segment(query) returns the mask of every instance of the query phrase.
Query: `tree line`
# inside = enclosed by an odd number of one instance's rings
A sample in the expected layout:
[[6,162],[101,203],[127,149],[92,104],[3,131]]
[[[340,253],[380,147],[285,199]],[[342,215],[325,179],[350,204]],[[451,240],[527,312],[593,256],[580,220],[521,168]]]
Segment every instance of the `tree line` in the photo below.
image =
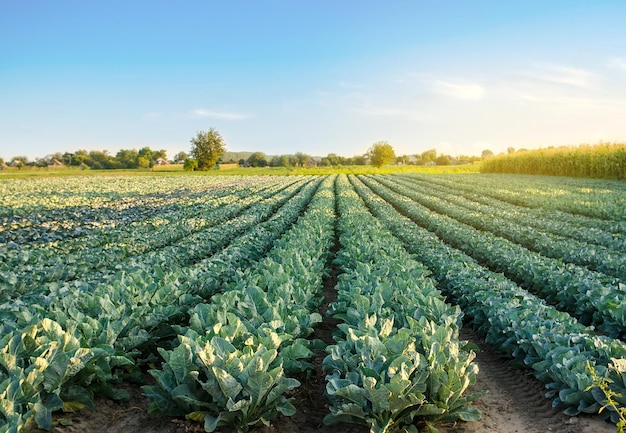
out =
[[389,164],[408,165],[445,165],[470,163],[492,156],[493,152],[486,150],[482,152],[482,157],[470,156],[453,157],[449,155],[439,154],[434,148],[418,154],[396,156],[392,146],[386,141],[375,142],[365,154],[351,157],[346,157],[331,153],[324,157],[316,157],[300,152],[288,154],[269,156],[262,152],[251,152],[247,158],[227,159],[222,158],[226,152],[226,144],[218,131],[212,128],[207,131],[200,131],[190,140],[191,148],[190,153],[179,152],[169,161],[165,150],[153,150],[147,146],[140,149],[122,149],[114,155],[105,150],[79,150],[75,152],[56,153],[31,161],[25,156],[17,156],[6,162],[0,157],[0,167],[7,165],[19,168],[28,167],[70,166],[95,169],[129,169],[146,168],[169,163],[183,163],[185,170],[208,170],[216,168],[221,163],[235,163],[243,167],[303,167],[316,166],[331,167],[355,165],[372,165],[379,167]]
[[[0,165],[7,165],[19,168],[30,167],[69,166],[82,167],[96,169],[125,169],[148,168],[164,163],[173,162],[167,160],[167,155],[165,150],[153,150],[149,147],[144,147],[138,150],[136,149],[122,149],[114,155],[105,150],[79,150],[75,152],[55,153],[34,160],[30,160],[25,156],[16,156],[6,162],[0,157]],[[181,156],[187,157],[184,152],[180,152],[185,155],[178,154],[174,159]]]

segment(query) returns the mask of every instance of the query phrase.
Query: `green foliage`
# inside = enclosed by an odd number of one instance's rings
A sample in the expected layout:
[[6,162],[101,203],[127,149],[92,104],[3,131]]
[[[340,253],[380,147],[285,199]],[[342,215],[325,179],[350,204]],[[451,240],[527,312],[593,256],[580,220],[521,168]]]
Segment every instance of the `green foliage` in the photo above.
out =
[[595,145],[581,145],[577,147],[564,147],[512,152],[491,158],[483,164],[481,171],[485,173],[510,173],[581,177],[615,179],[626,179],[626,143],[602,143]]
[[[606,409],[612,413],[611,417],[616,419],[617,433],[623,433],[626,426],[626,407],[620,404],[618,400],[623,398],[622,394],[618,393],[611,389],[611,384],[614,381],[609,378],[600,376],[591,363],[587,362],[587,370],[591,375],[593,382],[585,391],[596,391],[593,395],[603,394],[604,398],[601,402],[602,405],[598,412],[601,412]],[[613,363],[609,368],[614,370],[619,374],[625,374],[624,367],[624,359],[612,359]]]
[[392,162],[395,161],[395,155],[394,151],[392,147],[388,142],[384,141],[378,141],[372,145],[368,151],[369,156],[371,165],[379,168]]
[[458,339],[458,327],[460,323],[460,309],[447,305],[422,266],[415,262],[398,241],[371,215],[342,175],[338,182],[339,227],[341,248],[335,261],[343,272],[339,277],[337,301],[330,305],[329,313],[345,322],[338,326],[342,333],[335,336],[336,344],[329,347],[323,366],[327,373],[327,390],[331,404],[331,414],[325,418],[325,423],[350,422],[368,425],[371,432],[416,431],[416,417],[425,418],[430,425],[439,421],[477,420],[481,414],[469,405],[478,395],[463,395],[474,382],[478,369],[472,362],[474,354],[464,348]]
[[205,171],[215,168],[217,162],[226,150],[224,140],[215,128],[210,128],[209,131],[198,131],[196,136],[190,140],[192,145],[191,154],[198,164],[197,169]]
[[105,348],[88,348],[74,335],[64,331],[58,323],[48,319],[44,319],[36,325],[28,326],[20,331],[7,334],[0,342],[0,420],[9,426],[9,431],[20,431],[33,420],[42,429],[52,429],[52,413],[59,409],[75,410],[86,406],[93,409],[93,401],[94,389],[99,389],[103,395],[116,396],[121,399],[128,399],[127,395],[113,390],[109,383],[111,377],[107,373],[111,352]]
[[[284,395],[301,384],[287,375],[310,371],[313,342],[304,338],[312,332],[312,326],[322,320],[320,314],[314,311],[321,301],[319,292],[333,233],[333,212],[332,177],[311,184],[320,185],[312,199],[308,202],[307,210],[293,227],[274,243],[274,247],[264,259],[238,272],[236,278],[223,293],[212,295],[210,302],[196,305],[189,313],[189,327],[173,326],[178,334],[179,345],[170,351],[159,349],[164,362],[161,370],[150,371],[159,384],[143,388],[152,401],[149,411],[181,416],[203,423],[206,431],[212,431],[221,426],[230,426],[242,432],[259,423],[267,425],[278,415],[290,416],[296,412],[292,400]],[[292,213],[276,213],[274,219],[284,218],[286,226],[302,208],[294,207]],[[279,225],[269,226],[260,228],[267,233],[280,232]],[[260,233],[249,233],[248,241],[258,240]],[[232,268],[227,266],[226,271],[232,274]],[[248,251],[242,250],[243,255],[250,255]]]
[[248,166],[255,167],[265,167],[269,165],[266,155],[262,152],[255,152],[250,155],[246,162]]
[[[279,413],[289,416],[296,412],[291,400],[285,397],[284,393],[300,385],[297,380],[285,377],[282,366],[275,362],[278,354],[276,348],[269,348],[249,334],[240,350],[231,343],[233,338],[231,326],[216,328],[217,335],[200,338],[193,330],[186,336],[179,336],[180,345],[171,351],[159,350],[165,361],[161,370],[150,370],[159,385],[143,387],[152,402],[148,411],[152,413],[164,413],[174,416],[184,415],[190,419],[204,422],[205,430],[209,433],[222,426],[233,427],[242,432],[259,423],[269,424]],[[234,337],[241,337],[240,331]]]
[[189,159],[189,158],[184,161],[184,165],[183,166],[185,171],[193,171],[197,169],[198,167],[198,161],[195,159]]
[[[399,194],[366,178],[365,185],[355,181],[358,191],[367,199],[371,209],[381,219],[401,238],[412,252],[431,269],[441,286],[447,288],[447,294],[458,302],[466,315],[486,341],[499,349],[506,355],[515,357],[534,370],[537,378],[544,382],[549,391],[546,396],[553,399],[554,406],[563,408],[567,414],[574,416],[580,413],[600,413],[605,398],[602,394],[590,387],[594,383],[593,375],[588,371],[587,364],[592,363],[598,375],[603,376],[609,371],[611,391],[617,394],[626,395],[626,373],[612,371],[608,366],[611,359],[626,360],[626,345],[619,340],[596,335],[593,329],[584,326],[571,316],[548,305],[542,300],[522,289],[500,274],[496,274],[481,266],[471,257],[446,245],[432,233],[420,228],[411,220],[399,214],[391,205],[397,206],[405,214],[420,224],[425,224],[425,218],[433,218],[433,212],[424,209],[407,196]],[[442,225],[440,234],[450,233],[452,225]],[[616,413],[601,414],[617,422]],[[622,408],[626,405],[626,400],[616,398]]]

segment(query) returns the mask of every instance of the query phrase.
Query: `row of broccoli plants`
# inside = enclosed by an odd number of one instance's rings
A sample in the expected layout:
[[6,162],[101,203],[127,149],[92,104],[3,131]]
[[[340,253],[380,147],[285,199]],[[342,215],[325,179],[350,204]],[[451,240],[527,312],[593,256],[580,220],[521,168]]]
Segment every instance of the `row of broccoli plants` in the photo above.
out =
[[[136,255],[172,243],[206,227],[210,224],[215,225],[207,215],[222,207],[232,206],[241,201],[252,203],[275,192],[270,187],[286,186],[284,182],[266,182],[251,185],[244,183],[234,185],[225,183],[223,188],[218,190],[214,188],[203,191],[176,191],[176,202],[166,206],[146,207],[150,215],[146,215],[138,209],[145,206],[142,197],[135,197],[135,203],[132,209],[138,214],[139,220],[115,224],[109,227],[83,230],[83,235],[66,237],[58,241],[46,243],[10,242],[0,245],[0,255],[3,270],[31,270],[59,264],[61,260],[71,263],[75,262],[78,255],[90,257],[86,264],[92,268],[107,265],[106,256],[114,253],[118,256]],[[64,214],[55,216],[62,222],[73,224],[80,223],[83,217],[70,210]]]
[[[626,409],[626,346],[622,341],[604,336],[597,336],[592,328],[583,326],[568,314],[557,310],[504,277],[481,266],[471,257],[447,245],[434,234],[416,225],[412,218],[416,205],[401,195],[365,179],[360,180],[354,177],[350,179],[372,211],[431,271],[447,295],[460,305],[472,326],[491,344],[505,355],[518,359],[534,371],[535,376],[546,384],[546,397],[553,399],[554,406],[563,409],[569,415],[602,413],[616,423],[620,418],[613,409],[603,410],[607,397],[594,384],[594,375],[607,378],[611,390],[621,395],[617,399],[619,409]],[[398,209],[408,217],[401,215],[394,207]]]
[[413,204],[410,216],[420,225],[430,230],[452,246],[461,250],[498,272],[502,272],[510,278],[544,298],[548,303],[553,304],[559,309],[572,313],[584,324],[592,324],[611,337],[622,337],[626,332],[626,300],[623,296],[625,287],[618,279],[575,265],[546,257],[490,233],[484,232],[462,223],[444,214],[438,214],[414,201],[417,195],[410,189],[381,178],[377,179],[362,179],[369,185],[379,185],[377,191],[385,189],[400,193],[406,201]]
[[[70,208],[87,211],[86,221],[100,221],[107,216],[107,208],[133,198],[137,196],[158,197],[165,191],[209,190],[224,184],[237,181],[235,177],[227,179],[222,177],[158,176],[69,176],[52,178],[8,179],[0,182],[0,223],[4,228],[4,223],[17,224],[17,226],[8,226],[11,230],[17,228],[22,223],[32,226],[29,219],[20,218],[27,214],[44,215],[53,210]],[[102,208],[102,216],[97,212],[96,208]],[[245,177],[238,177],[245,183]]]
[[[188,197],[193,200],[214,191],[218,185],[231,186],[233,181],[221,182],[190,179],[186,182],[179,180],[164,183],[162,179],[134,177],[136,178],[112,178],[75,182],[70,185],[59,185],[60,179],[31,179],[21,192],[10,191],[12,202],[8,204],[10,210],[20,214],[0,219],[0,242],[14,242],[20,244],[27,244],[34,247],[68,239],[79,239],[94,230],[106,230],[133,223],[149,218],[152,213],[181,207],[181,197]],[[16,185],[11,181],[7,181],[0,189],[13,189]],[[104,191],[112,185],[127,191]],[[160,189],[155,192],[154,185],[160,185]],[[54,198],[60,199],[54,204]]]
[[[181,241],[199,245],[203,244],[202,239],[194,238],[204,235],[207,228],[232,218],[255,202],[275,194],[277,190],[272,189],[251,195],[245,191],[233,191],[232,195],[225,190],[222,196],[216,198],[210,197],[202,201],[194,200],[186,207],[174,213],[160,212],[140,224],[133,224],[105,231],[98,230],[80,239],[80,244],[85,246],[67,251],[63,246],[66,242],[32,250],[23,245],[0,249],[3,260],[0,266],[0,282],[12,284],[15,288],[19,280],[20,292],[24,291],[26,287],[58,281],[65,281],[78,278],[94,270],[105,271],[121,267],[123,262],[134,256],[147,253]],[[75,243],[75,239],[66,243]]]
[[241,433],[260,423],[267,424],[280,414],[287,416],[293,415],[296,409],[288,393],[301,384],[293,377],[313,367],[310,363],[312,342],[306,339],[312,332],[315,324],[321,321],[321,315],[315,311],[319,308],[323,278],[334,238],[334,210],[333,177],[327,177],[296,224],[278,240],[267,256],[241,273],[235,282],[229,285],[223,293],[213,296],[209,302],[197,305],[191,312],[189,326],[176,327],[179,333],[176,348],[159,350],[164,361],[160,368],[149,371],[158,384],[144,387],[146,394],[151,398],[150,412],[184,417],[204,423],[205,431],[210,432],[221,426],[228,426]]
[[623,181],[616,181],[543,176],[507,175],[499,174],[469,175],[462,174],[453,176],[434,176],[431,181],[463,190],[485,195],[514,204],[536,209],[552,216],[575,220],[590,226],[617,233],[626,233],[626,223],[623,204],[626,194]]
[[[306,182],[305,178],[296,182],[247,208],[245,199],[242,207],[236,203],[230,206],[224,206],[207,215],[207,217],[223,222],[221,225],[212,225],[178,242],[132,257],[117,256],[114,249],[110,256],[102,253],[110,267],[89,271],[84,263],[89,259],[80,257],[73,266],[69,264],[60,264],[47,269],[41,269],[23,273],[7,271],[2,272],[4,290],[0,299],[15,298],[17,294],[22,297],[35,290],[35,297],[45,294],[42,287],[51,292],[58,292],[72,286],[81,286],[84,290],[111,279],[116,279],[120,269],[133,270],[149,269],[156,265],[171,268],[189,266],[214,253],[232,239],[271,216],[276,209],[288,201]],[[84,269],[85,273],[80,272]]]
[[574,215],[560,213],[561,218],[555,218],[555,213],[516,205],[484,195],[478,192],[469,192],[452,186],[448,186],[419,177],[411,175],[394,175],[393,178],[412,182],[413,186],[421,190],[431,191],[434,195],[445,198],[473,212],[480,212],[488,214],[492,217],[501,217],[522,227],[533,227],[537,230],[546,232],[555,235],[572,239],[592,245],[597,245],[619,252],[626,250],[626,239],[618,234],[610,231],[605,231],[594,225],[598,220],[583,219],[585,223],[581,223],[580,218]]
[[487,231],[505,239],[509,240],[541,255],[586,267],[618,278],[626,283],[626,254],[621,250],[612,250],[596,245],[592,245],[573,239],[540,231],[529,221],[530,225],[521,225],[515,221],[511,221],[498,209],[477,209],[477,205],[471,210],[459,203],[460,199],[451,195],[447,195],[439,191],[416,189],[414,183],[406,182],[394,176],[393,182],[398,185],[410,190],[412,198],[435,212],[443,213],[448,216],[482,231]]
[[17,300],[0,306],[1,333],[4,337],[0,341],[0,432],[19,432],[29,423],[35,423],[43,428],[51,428],[52,412],[61,409],[68,411],[93,406],[93,395],[104,396],[123,401],[129,397],[124,391],[114,388],[119,380],[141,380],[138,366],[157,360],[156,348],[174,336],[173,325],[185,320],[190,309],[237,278],[236,269],[249,266],[271,248],[273,242],[294,223],[315,192],[322,180],[312,180],[269,219],[231,242],[225,249],[192,267],[177,268],[154,266],[142,270],[120,271],[111,279],[85,292],[77,287],[68,287],[59,296]]
[[329,309],[329,314],[344,320],[335,334],[336,344],[329,347],[323,366],[327,373],[327,392],[331,403],[330,414],[325,418],[324,423],[348,422],[367,425],[372,433],[396,431],[417,432],[416,422],[425,420],[432,432],[437,421],[478,420],[481,414],[469,405],[478,395],[464,395],[469,386],[474,383],[478,368],[472,361],[475,355],[458,337],[462,314],[458,307],[448,306],[428,275],[427,270],[402,247],[399,241],[372,216],[350,185],[346,176],[340,176],[337,186],[339,242],[341,246],[335,262],[339,269],[338,298]]

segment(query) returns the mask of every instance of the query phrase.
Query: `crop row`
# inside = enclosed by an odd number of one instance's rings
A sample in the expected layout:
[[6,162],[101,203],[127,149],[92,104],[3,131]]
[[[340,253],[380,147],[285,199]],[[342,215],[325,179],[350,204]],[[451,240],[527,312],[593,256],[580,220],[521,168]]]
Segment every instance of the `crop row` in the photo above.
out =
[[[407,249],[428,267],[447,295],[459,305],[477,331],[491,344],[505,354],[523,361],[550,390],[547,396],[554,399],[554,405],[562,408],[572,415],[580,413],[599,413],[605,402],[605,396],[594,387],[593,370],[600,377],[609,377],[611,390],[626,396],[626,376],[622,360],[626,358],[626,345],[619,340],[595,335],[593,329],[582,325],[566,313],[559,311],[504,277],[481,266],[473,258],[447,245],[433,233],[416,225],[414,218],[422,214],[419,206],[405,197],[367,179],[352,177],[351,181],[374,214],[403,242]],[[603,412],[615,422],[619,419],[617,414],[611,410]],[[620,400],[620,407],[626,407],[626,401]]]
[[[276,210],[290,199],[304,185],[306,179],[295,182],[261,201],[257,202],[255,206],[241,212],[243,208],[237,203],[217,209],[208,216],[223,223],[219,225],[212,225],[189,236],[173,244],[152,250],[138,256],[126,257],[116,246],[111,246],[106,252],[80,255],[73,264],[70,258],[54,266],[31,269],[20,273],[5,269],[0,275],[0,280],[5,287],[3,298],[13,297],[17,294],[27,294],[35,287],[37,297],[45,294],[42,287],[53,293],[74,286],[80,286],[82,290],[90,290],[90,287],[118,278],[116,274],[121,270],[135,272],[159,266],[169,269],[184,269],[196,263],[201,264],[204,258],[211,255],[248,229],[270,217]],[[102,269],[93,269],[94,263],[102,263]],[[245,210],[246,201],[241,204]]]
[[[57,209],[62,212],[78,210],[85,211],[84,221],[102,222],[107,220],[108,215],[115,215],[114,211],[137,205],[137,198],[154,199],[173,197],[195,191],[207,193],[231,185],[256,182],[259,178],[251,177],[209,177],[135,176],[95,176],[81,177],[68,177],[7,180],[0,183],[0,224],[5,229],[14,230],[22,224],[32,227],[37,223],[53,220],[44,216]],[[44,220],[38,220],[42,215]]]
[[[405,175],[397,175],[392,178],[410,182],[412,186],[420,191],[442,198],[464,208],[471,213],[479,212],[487,215],[489,219],[497,218],[503,219],[505,223],[517,225],[518,229],[525,229],[555,235],[559,238],[567,238],[591,245],[599,245],[615,252],[623,252],[626,248],[626,238],[616,233],[599,229],[596,224],[599,220],[591,221],[589,217],[582,219],[570,214],[548,212],[544,209],[538,210],[516,205],[481,194],[464,191],[454,187],[441,185],[420,177]],[[569,218],[564,217],[569,214]]]
[[[178,212],[172,216],[159,214],[142,225],[146,228],[133,231],[136,225],[103,233],[94,233],[87,239],[83,239],[87,245],[97,246],[67,252],[57,251],[57,246],[45,249],[29,250],[17,248],[5,255],[0,273],[0,284],[11,284],[13,289],[23,293],[33,286],[77,279],[94,272],[107,273],[126,267],[133,263],[155,262],[154,257],[165,254],[171,257],[171,249],[181,249],[180,259],[187,258],[192,261],[194,257],[202,257],[204,249],[214,235],[210,229],[217,230],[219,224],[231,220],[253,204],[264,198],[274,202],[278,189],[271,188],[267,191],[245,196],[234,194],[223,201],[208,206],[203,203],[191,212]],[[253,210],[250,214],[257,215]],[[204,215],[197,213],[204,211]]]
[[618,181],[587,179],[579,179],[563,177],[530,176],[491,174],[476,176],[459,174],[453,178],[444,176],[433,176],[428,178],[430,181],[462,190],[488,196],[514,204],[539,210],[559,219],[560,215],[567,220],[576,220],[607,231],[626,234],[626,209],[623,205],[626,195],[626,189],[623,181]]
[[[0,249],[0,257],[5,264],[15,270],[28,266],[54,265],[60,258],[75,255],[91,254],[98,251],[106,252],[113,247],[126,256],[138,254],[172,242],[205,227],[212,221],[206,215],[220,207],[233,205],[242,200],[258,199],[263,191],[265,196],[271,195],[274,188],[286,187],[284,183],[263,181],[252,185],[243,182],[239,184],[224,184],[223,189],[215,189],[215,184],[203,191],[178,191],[174,203],[152,207],[145,204],[143,197],[136,197],[136,202],[130,209],[133,213],[128,222],[117,219],[110,220],[104,228],[83,228],[79,234],[71,233],[54,242],[32,242],[24,239],[7,241],[6,248]],[[85,215],[66,209],[57,209],[53,214],[46,212],[46,217],[58,224],[73,226],[84,224]],[[101,212],[112,207],[90,208],[92,212]],[[20,235],[20,230],[11,230],[10,235],[16,237]],[[30,231],[41,230],[43,225],[38,224]],[[58,229],[54,229],[57,236],[62,236]],[[117,202],[109,205],[116,206]],[[144,210],[149,211],[146,216]]]
[[461,315],[460,309],[446,304],[422,265],[414,261],[395,238],[370,214],[345,177],[341,175],[337,184],[339,242],[341,246],[335,261],[339,268],[338,299],[330,306],[329,313],[343,320],[335,337],[337,343],[329,347],[323,366],[327,372],[327,390],[331,404],[331,414],[324,419],[325,423],[348,422],[367,425],[371,432],[407,431],[416,432],[417,417],[426,418],[429,422],[479,419],[480,413],[468,405],[477,395],[463,396],[469,386],[475,382],[477,367],[472,361],[474,353],[464,348],[458,338]]
[[257,260],[271,247],[274,240],[296,220],[313,195],[321,181],[308,181],[298,193],[267,220],[231,242],[225,249],[191,267],[162,269],[155,265],[141,270],[119,271],[108,280],[87,291],[75,286],[65,286],[53,297],[33,293],[30,299],[21,299],[3,304],[0,313],[3,337],[0,341],[0,420],[6,421],[7,431],[15,432],[30,421],[49,429],[52,411],[62,408],[67,410],[92,407],[94,393],[123,401],[128,395],[114,387],[115,382],[124,377],[131,380],[137,376],[139,364],[153,360],[156,347],[174,335],[172,325],[181,322],[192,307],[217,292],[237,277],[236,270]]
[[[223,181],[209,180],[198,180],[183,182],[174,180],[167,182],[159,178],[149,177],[147,178],[120,178],[91,180],[78,183],[70,183],[71,187],[64,187],[63,179],[37,179],[31,181],[31,191],[20,191],[17,181],[0,184],[0,188],[14,201],[1,211],[16,212],[15,215],[0,217],[0,242],[15,242],[30,248],[52,244],[70,239],[79,239],[95,230],[104,232],[135,223],[140,223],[157,213],[165,213],[187,207],[195,202],[202,202],[206,197],[225,189],[245,187],[252,181],[243,179]],[[98,181],[103,188],[114,186],[128,191],[98,191]],[[155,185],[161,188],[155,190]]]
[[277,243],[265,258],[243,272],[239,279],[223,292],[212,297],[209,302],[196,305],[190,312],[189,326],[178,327],[178,345],[172,350],[161,349],[160,353],[165,361],[160,370],[150,370],[158,385],[143,387],[151,400],[150,412],[186,417],[204,423],[205,430],[210,432],[221,426],[229,426],[242,433],[258,423],[268,424],[279,414],[292,415],[296,409],[285,393],[301,384],[291,376],[302,373],[313,366],[307,360],[312,356],[311,341],[305,339],[312,331],[312,326],[322,320],[317,311],[321,297],[322,280],[334,236],[334,210],[333,177],[327,177],[309,204],[305,214],[298,221]]
[[538,230],[534,227],[510,221],[495,209],[491,209],[487,212],[478,210],[468,211],[467,207],[459,205],[458,200],[454,198],[441,193],[434,193],[420,189],[415,189],[413,183],[404,181],[396,176],[390,180],[398,185],[411,190],[411,198],[433,211],[441,213],[484,232],[489,232],[520,245],[530,250],[551,258],[560,259],[565,262],[572,263],[618,278],[626,283],[626,257],[620,250],[611,250],[606,248]]
[[573,314],[584,324],[592,324],[610,336],[619,337],[626,333],[626,299],[622,297],[623,285],[616,278],[592,271],[578,266],[542,256],[521,246],[487,232],[481,231],[457,221],[445,213],[435,213],[413,200],[419,197],[413,190],[383,178],[377,180],[363,179],[370,186],[378,183],[403,196],[405,201],[411,203],[411,217],[420,225],[432,231],[449,244],[465,252],[480,262],[484,263],[497,272],[502,272],[525,287],[541,295],[547,302]]

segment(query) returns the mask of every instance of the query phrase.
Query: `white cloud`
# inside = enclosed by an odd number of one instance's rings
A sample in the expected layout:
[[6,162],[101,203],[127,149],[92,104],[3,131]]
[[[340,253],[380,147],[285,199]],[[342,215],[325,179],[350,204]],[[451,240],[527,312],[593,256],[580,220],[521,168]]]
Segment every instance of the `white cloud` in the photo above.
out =
[[520,94],[519,97],[524,101],[534,103],[553,105],[582,106],[590,107],[611,106],[626,106],[626,100],[624,99],[595,98],[591,97],[586,98],[584,97],[558,96],[537,96],[530,94]]
[[241,120],[246,119],[251,117],[245,114],[228,112],[222,112],[210,111],[203,109],[197,109],[192,112],[193,117],[203,117],[215,119],[226,120]]
[[626,70],[626,59],[622,58],[612,58],[607,64],[609,67],[621,69]]
[[435,80],[435,90],[439,93],[456,99],[467,100],[480,100],[484,97],[485,90],[483,86],[474,83],[462,84],[453,83],[439,80]]
[[527,74],[529,77],[535,80],[551,83],[589,89],[593,87],[593,83],[596,75],[588,71],[582,69],[570,67],[553,65],[541,65],[539,72]]

